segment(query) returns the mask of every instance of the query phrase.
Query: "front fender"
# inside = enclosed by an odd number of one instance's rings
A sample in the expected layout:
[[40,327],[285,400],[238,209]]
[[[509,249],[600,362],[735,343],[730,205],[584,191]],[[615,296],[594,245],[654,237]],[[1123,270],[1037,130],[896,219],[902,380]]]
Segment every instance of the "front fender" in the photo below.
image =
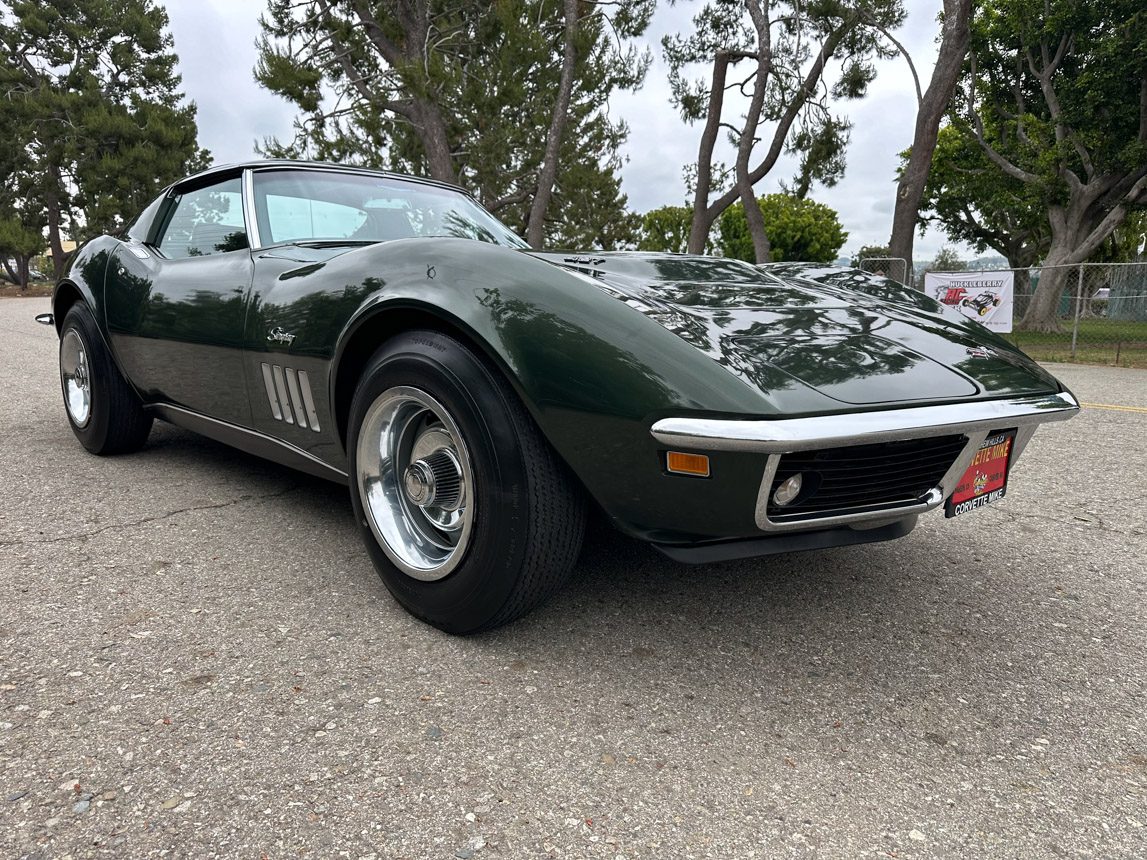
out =
[[[549,441],[598,502],[627,531],[651,539],[680,539],[681,535],[755,534],[752,511],[762,469],[749,455],[727,454],[721,482],[666,476],[660,448],[650,434],[651,424],[660,418],[688,413],[719,414],[771,414],[771,404],[725,368],[652,320],[602,291],[590,279],[518,251],[472,241],[415,239],[394,242],[346,254],[324,263],[326,281],[346,285],[352,268],[360,273],[355,291],[362,299],[339,333],[331,370],[331,398],[351,396],[337,387],[341,362],[359,332],[388,315],[418,310],[441,319],[445,327],[460,331],[502,369]],[[730,498],[738,515],[730,522]],[[335,412],[346,406],[335,402]]]
[[97,321],[102,336],[107,340],[105,320],[104,295],[104,284],[107,267],[119,243],[114,237],[100,236],[80,249],[64,277],[58,282],[53,291],[52,304],[55,325],[58,334],[68,309],[77,301],[83,301],[90,307]]

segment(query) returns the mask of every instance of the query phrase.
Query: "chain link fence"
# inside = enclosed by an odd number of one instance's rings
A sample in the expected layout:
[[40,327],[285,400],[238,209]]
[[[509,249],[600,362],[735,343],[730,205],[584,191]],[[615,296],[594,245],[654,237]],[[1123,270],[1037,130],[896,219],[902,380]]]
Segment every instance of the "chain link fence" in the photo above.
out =
[[912,285],[911,272],[906,259],[899,257],[866,257],[857,261],[858,268],[864,271],[890,278],[908,286]]
[[[1013,332],[1005,335],[1035,359],[1043,361],[1072,361],[1147,368],[1147,261],[1123,264],[1087,263],[1069,266],[1014,269],[1013,306]],[[1040,310],[1044,319],[1051,322],[1056,331],[1034,331],[1020,326],[1030,314],[1033,319]]]

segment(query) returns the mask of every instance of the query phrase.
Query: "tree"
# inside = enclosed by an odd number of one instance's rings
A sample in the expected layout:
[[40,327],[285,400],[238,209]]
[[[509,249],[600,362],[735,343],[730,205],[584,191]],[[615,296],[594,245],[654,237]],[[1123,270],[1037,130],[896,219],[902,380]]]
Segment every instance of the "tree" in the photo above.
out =
[[1001,175],[1023,184],[1041,199],[1046,210],[1049,238],[1040,281],[1019,328],[1042,331],[1058,331],[1057,307],[1069,273],[1064,267],[1086,261],[1135,208],[1147,203],[1147,18],[1140,0],[999,0],[976,11],[972,25],[972,47],[962,80],[961,129],[977,143]]
[[860,267],[863,261],[867,259],[885,259],[890,256],[888,246],[883,246],[867,245],[861,247],[853,256],[850,264],[854,267]]
[[[628,130],[607,115],[610,93],[640,87],[650,58],[626,42],[645,31],[655,0],[596,2],[589,0],[396,0],[272,0],[263,18],[256,77],[264,86],[295,103],[301,112],[293,142],[264,141],[264,152],[274,155],[307,155],[419,173],[471,189],[483,204],[536,245],[579,231],[564,210],[579,195],[572,178],[575,174],[605,185],[616,179],[617,151]],[[614,216],[621,219],[625,197],[613,194]]]
[[23,290],[29,285],[30,260],[42,251],[45,245],[42,229],[29,228],[19,217],[0,217],[0,259],[4,273],[11,282]]
[[650,211],[641,216],[637,249],[644,251],[683,253],[687,251],[692,212],[691,207],[667,205]]
[[[899,25],[905,16],[900,0],[836,0],[808,3],[791,0],[709,0],[693,19],[693,29],[686,35],[668,36],[662,41],[674,100],[686,122],[704,121],[696,163],[696,177],[689,251],[700,252],[715,220],[738,199],[743,203],[757,261],[771,257],[767,232],[756,205],[755,185],[771,171],[782,152],[793,149],[792,130],[809,150],[795,184],[797,190],[806,187],[811,178],[834,179],[844,167],[840,155],[847,140],[848,122],[831,113],[831,100],[863,97],[874,75],[871,59],[891,55],[880,34]],[[734,187],[723,193],[713,191],[713,156],[721,130],[726,130],[737,153],[733,169]],[[736,89],[748,100],[747,110],[737,125],[725,116],[725,94]],[[686,68],[698,62],[711,67],[710,82],[689,80]],[[746,77],[729,81],[742,62],[751,67]],[[768,142],[763,156],[756,152],[760,142]],[[762,133],[762,127],[772,123],[770,133]]]
[[0,68],[0,83],[6,94],[3,110],[5,132],[16,145],[0,147],[0,167],[8,177],[4,215],[31,224],[42,214],[56,278],[62,277],[65,264],[62,234],[69,226],[75,238],[116,229],[155,195],[159,188],[185,174],[189,164],[202,163],[207,155],[196,147],[195,105],[183,105],[166,12],[151,0],[59,0],[50,4],[17,0],[0,11],[0,45],[10,61]]
[[926,266],[925,272],[954,272],[967,270],[967,263],[961,259],[956,251],[948,246],[944,246],[938,251],[936,256],[931,263]]
[[919,209],[932,160],[941,121],[947,111],[967,55],[970,39],[970,20],[972,12],[972,0],[944,0],[940,49],[928,88],[921,95],[915,70],[908,55],[904,52],[916,82],[918,106],[912,147],[899,175],[888,256],[904,258],[911,266],[915,231],[919,218]]
[[7,168],[7,177],[0,189],[0,262],[7,277],[22,290],[28,288],[30,259],[41,253],[45,247],[44,228],[46,224],[45,214],[35,197],[35,188],[30,186],[29,157],[26,146],[14,135],[7,135],[0,139],[0,163]]
[[1017,298],[1030,296],[1030,270],[1046,253],[1050,232],[1044,201],[1039,189],[1002,173],[988,158],[976,141],[953,126],[947,126],[940,131],[920,208],[923,221],[940,226],[951,240],[969,245],[982,255],[989,247],[1006,258],[1009,266],[1015,269],[1015,294]]
[[[834,210],[817,202],[784,194],[769,194],[755,201],[767,229],[770,246],[771,261],[832,262],[849,235],[843,229]],[[720,250],[724,256],[759,263],[743,205],[737,201],[722,214],[719,224]]]

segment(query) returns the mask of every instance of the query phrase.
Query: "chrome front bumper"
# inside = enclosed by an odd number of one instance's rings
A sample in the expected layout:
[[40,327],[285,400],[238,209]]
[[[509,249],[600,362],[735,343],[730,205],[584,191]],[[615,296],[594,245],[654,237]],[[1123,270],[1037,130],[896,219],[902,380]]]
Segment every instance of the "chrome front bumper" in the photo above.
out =
[[[1011,460],[1014,464],[1040,423],[1067,420],[1079,411],[1079,403],[1067,391],[1055,394],[952,405],[931,406],[804,418],[759,420],[688,418],[665,418],[654,423],[650,432],[658,442],[676,450],[759,452],[768,455],[755,510],[756,526],[767,532],[789,532],[858,524],[873,527],[938,507],[970,465],[971,461],[990,431],[1007,428],[1018,429]],[[881,443],[894,440],[963,434],[968,442],[938,485],[916,504],[780,523],[769,520],[767,513],[769,491],[783,453]]]

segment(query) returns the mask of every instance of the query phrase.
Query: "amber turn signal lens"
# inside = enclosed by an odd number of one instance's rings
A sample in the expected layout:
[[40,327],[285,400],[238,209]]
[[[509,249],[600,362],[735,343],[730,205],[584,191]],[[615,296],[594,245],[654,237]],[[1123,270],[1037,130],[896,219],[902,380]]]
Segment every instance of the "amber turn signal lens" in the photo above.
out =
[[668,451],[667,456],[667,470],[671,473],[705,477],[710,476],[709,458],[705,455]]

